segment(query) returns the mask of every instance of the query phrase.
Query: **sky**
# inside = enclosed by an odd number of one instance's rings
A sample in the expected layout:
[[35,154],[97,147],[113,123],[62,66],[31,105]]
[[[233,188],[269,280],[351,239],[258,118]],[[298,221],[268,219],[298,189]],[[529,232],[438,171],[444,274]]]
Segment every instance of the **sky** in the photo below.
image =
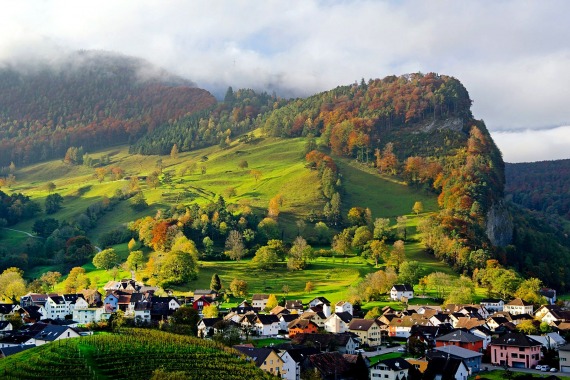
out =
[[508,163],[570,158],[570,22],[570,1],[546,1],[502,0],[479,1],[433,0],[402,1],[302,0],[225,1],[207,0],[84,0],[22,1],[0,0],[0,61],[16,62],[52,59],[63,52],[84,49],[104,50],[140,57],[189,79],[220,97],[230,85],[235,89],[244,87],[273,92],[285,97],[305,96],[357,81],[415,72],[435,72],[456,77],[464,84],[474,102],[472,110],[475,117],[484,120]]

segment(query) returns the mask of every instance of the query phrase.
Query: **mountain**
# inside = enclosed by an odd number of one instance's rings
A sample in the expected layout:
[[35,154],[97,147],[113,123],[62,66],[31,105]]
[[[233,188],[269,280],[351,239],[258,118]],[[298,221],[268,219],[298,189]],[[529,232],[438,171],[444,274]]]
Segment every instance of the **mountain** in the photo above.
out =
[[[249,175],[247,156],[256,154],[256,141],[264,138],[303,139],[306,161],[293,163],[297,171],[304,166],[315,171],[314,184],[319,200],[312,193],[310,206],[300,204],[295,212],[282,219],[293,225],[296,218],[327,222],[336,232],[351,225],[344,215],[347,210],[364,209],[385,195],[369,183],[362,183],[361,196],[353,197],[343,182],[351,178],[355,168],[436,196],[439,208],[418,225],[426,250],[459,272],[472,273],[494,259],[523,273],[540,276],[547,285],[570,285],[570,276],[560,264],[570,256],[563,242],[551,244],[554,231],[533,227],[539,222],[525,212],[520,212],[505,199],[505,164],[483,121],[476,119],[471,111],[472,101],[467,90],[457,78],[434,73],[391,76],[338,87],[301,99],[285,99],[248,89],[228,90],[223,102],[218,102],[206,91],[193,88],[191,83],[157,69],[137,59],[96,52],[81,52],[54,63],[21,67],[5,66],[0,70],[1,108],[0,144],[2,165],[17,164],[3,169],[4,183],[14,183],[10,177],[22,165],[51,157],[62,158],[73,147],[70,155],[81,156],[80,152],[114,144],[129,143],[129,154],[162,155],[172,153],[163,173],[163,159],[144,159],[147,165],[127,167],[127,176],[148,175],[166,191],[159,192],[156,185],[147,185],[161,205],[177,206],[163,198],[184,185],[200,166],[201,175],[215,180],[215,190],[207,201],[224,192],[232,194],[241,189],[230,184],[229,177]],[[252,190],[239,196],[255,203],[257,217],[265,217],[266,202],[283,190],[274,187],[266,199],[258,199],[257,178],[246,186]],[[220,154],[216,153],[233,151],[235,158],[229,158],[223,171],[211,172],[207,162]],[[177,154],[205,148],[210,152],[183,166],[176,160]],[[108,153],[82,168],[87,178],[93,178],[93,167],[110,165]],[[114,188],[106,196],[120,202],[135,194]],[[279,160],[280,154],[263,157],[267,162]],[[221,245],[228,231],[222,231],[216,244]],[[252,171],[264,172],[261,164]],[[107,166],[108,172],[122,168]],[[272,183],[270,176],[261,183]],[[17,204],[19,197],[10,197]],[[188,187],[185,194],[193,194]]]
[[133,141],[170,120],[208,108],[217,102],[209,92],[195,87],[192,82],[170,74],[140,59],[100,51],[81,51],[63,56],[51,62],[26,62],[18,64],[9,63],[0,64],[0,166],[6,166],[13,162],[19,166],[48,159],[63,157],[69,147],[82,147],[85,151]]

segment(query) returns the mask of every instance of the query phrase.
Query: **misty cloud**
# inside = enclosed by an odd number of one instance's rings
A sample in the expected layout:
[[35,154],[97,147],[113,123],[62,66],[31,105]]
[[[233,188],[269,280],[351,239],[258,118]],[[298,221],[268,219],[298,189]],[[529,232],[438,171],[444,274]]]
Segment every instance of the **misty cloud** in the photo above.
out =
[[20,62],[38,59],[54,59],[63,52],[84,49],[107,50],[140,57],[196,82],[221,97],[228,85],[275,91],[282,96],[304,96],[361,80],[420,71],[432,71],[455,76],[465,84],[474,102],[473,110],[475,117],[483,119],[491,130],[536,129],[566,125],[570,122],[570,108],[566,105],[570,94],[570,25],[567,21],[570,3],[561,0],[545,2],[495,1],[460,2],[451,0],[434,1],[349,1],[325,2],[316,0],[240,2],[132,0],[120,1],[74,2],[55,0],[41,3],[12,2],[2,6],[3,22],[0,26],[0,61]]
[[566,159],[570,157],[569,153],[570,141],[570,126],[562,126],[555,128],[543,130],[501,131],[492,132],[492,136],[503,155],[504,160],[511,163],[541,161],[547,160]]

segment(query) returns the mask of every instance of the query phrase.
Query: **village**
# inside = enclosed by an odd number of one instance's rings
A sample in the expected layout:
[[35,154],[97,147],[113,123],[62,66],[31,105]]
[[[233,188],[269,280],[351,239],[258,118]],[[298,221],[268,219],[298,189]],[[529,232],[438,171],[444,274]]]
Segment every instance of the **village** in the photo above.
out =
[[[105,296],[96,290],[85,290],[76,294],[44,294],[30,293],[21,297],[20,304],[0,304],[0,356],[6,357],[30,348],[59,340],[94,334],[90,327],[99,322],[112,320],[119,311],[132,326],[149,327],[168,321],[179,308],[192,308],[200,317],[195,330],[199,338],[210,339],[221,336],[235,336],[231,345],[263,370],[285,379],[297,380],[306,377],[326,379],[360,378],[381,379],[420,379],[451,378],[464,380],[498,366],[504,369],[534,369],[541,372],[570,372],[570,346],[564,338],[570,333],[570,310],[556,300],[556,292],[550,288],[541,291],[548,303],[537,308],[522,300],[483,299],[479,304],[431,306],[406,304],[415,297],[413,287],[406,284],[393,285],[390,294],[392,300],[402,302],[404,309],[399,311],[387,306],[382,309],[380,316],[366,318],[359,306],[346,301],[331,303],[324,297],[317,297],[305,304],[299,300],[286,300],[284,304],[269,308],[270,294],[256,294],[231,309],[221,309],[216,317],[204,317],[204,310],[220,304],[220,295],[214,290],[196,290],[193,297],[156,296],[157,289],[132,280],[110,281],[104,288]],[[259,342],[268,342],[263,348]]]

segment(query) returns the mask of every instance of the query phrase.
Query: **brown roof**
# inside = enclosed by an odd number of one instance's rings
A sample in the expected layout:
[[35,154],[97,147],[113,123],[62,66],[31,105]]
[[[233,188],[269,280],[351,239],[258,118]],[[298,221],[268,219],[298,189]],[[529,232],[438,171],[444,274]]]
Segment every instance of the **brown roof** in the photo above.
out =
[[514,306],[531,306],[532,304],[525,301],[520,298],[516,298],[507,304],[505,305]]
[[377,324],[375,320],[355,318],[356,319],[352,319],[348,327],[350,329],[348,330],[368,331],[373,325]]
[[252,296],[252,300],[265,300],[269,298],[269,295],[267,294],[255,294]]
[[311,324],[317,327],[316,324],[311,321],[307,319],[305,319],[297,318],[288,324],[288,329],[298,328],[302,329],[306,329]]

